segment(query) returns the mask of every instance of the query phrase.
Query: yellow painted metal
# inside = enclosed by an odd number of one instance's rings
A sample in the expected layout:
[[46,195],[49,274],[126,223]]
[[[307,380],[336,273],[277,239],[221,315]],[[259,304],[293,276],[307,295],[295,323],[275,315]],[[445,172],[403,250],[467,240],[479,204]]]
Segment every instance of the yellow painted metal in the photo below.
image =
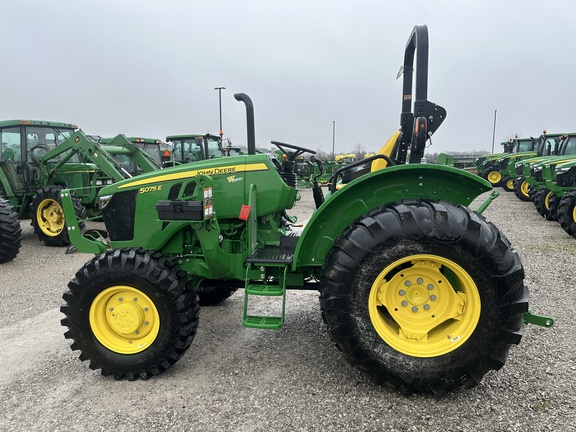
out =
[[[382,154],[390,157],[397,141],[400,135],[400,131],[395,132],[378,152],[378,154]],[[385,168],[387,165],[387,161],[383,159],[377,159],[372,162],[371,167],[371,173],[379,169]]]
[[104,290],[95,298],[91,306],[89,314],[90,327],[100,343],[112,351],[122,354],[134,354],[142,351],[149,347],[157,337],[160,327],[160,319],[158,311],[152,300],[140,290],[130,286],[118,285]]
[[412,356],[426,358],[444,355],[458,348],[468,340],[477,326],[481,310],[481,302],[477,287],[470,275],[462,267],[450,260],[436,255],[421,254],[406,257],[395,262],[385,268],[374,281],[368,301],[370,319],[380,337],[390,346],[401,353]]
[[553,193],[554,192],[550,191],[546,194],[544,205],[545,203],[545,207],[549,212],[550,210],[550,198]]
[[526,196],[527,197],[529,197],[529,190],[530,184],[526,181],[524,180],[521,184],[520,189],[522,194]]
[[490,171],[487,176],[487,180],[493,185],[498,183],[501,181],[502,177],[499,171]]
[[36,219],[38,223],[38,226],[46,236],[54,237],[58,236],[62,231],[64,229],[65,223],[64,213],[62,208],[58,202],[52,199],[44,199],[37,208]]
[[514,179],[511,178],[507,180],[507,187],[509,190],[513,190],[514,188]]

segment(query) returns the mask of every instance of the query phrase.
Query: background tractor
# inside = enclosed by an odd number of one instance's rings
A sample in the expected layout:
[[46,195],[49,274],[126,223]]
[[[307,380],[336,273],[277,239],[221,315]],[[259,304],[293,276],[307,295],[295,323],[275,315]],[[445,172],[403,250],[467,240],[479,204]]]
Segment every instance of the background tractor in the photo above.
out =
[[[457,168],[421,163],[427,141],[445,119],[446,110],[427,100],[428,34],[426,26],[417,26],[411,33],[405,50],[401,126],[376,155],[340,168],[332,175],[326,195],[314,179],[312,190],[317,208],[301,233],[292,229],[297,219],[288,213],[298,199],[295,156],[312,150],[283,142],[281,146],[295,151],[281,161],[256,151],[253,103],[245,93],[234,96],[246,105],[248,154],[200,161],[134,177],[103,188],[99,195],[108,238],[88,238],[81,236],[69,189],[61,192],[72,243],[81,251],[96,255],[76,273],[64,295],[62,326],[68,327],[65,335],[91,368],[119,379],[147,379],[171,367],[190,348],[198,327],[199,302],[220,303],[238,288],[244,288],[243,326],[273,330],[283,327],[286,293],[290,288],[320,291],[320,305],[329,335],[351,364],[368,374],[377,383],[386,383],[406,393],[418,391],[441,395],[460,386],[474,387],[489,370],[502,368],[511,345],[520,342],[525,322],[553,323],[528,313],[528,292],[520,259],[503,234],[480,214],[494,195],[475,212],[467,207],[479,195],[492,189],[487,181]],[[261,309],[259,300],[269,300],[278,310]],[[311,158],[322,173],[322,161]],[[416,61],[415,92],[411,91]]]
[[74,206],[77,216],[84,217],[84,213],[92,217],[99,215],[98,200],[98,191],[103,185],[133,177],[114,156],[122,156],[131,160],[144,172],[158,170],[161,166],[136,144],[132,143],[123,135],[119,135],[105,144],[100,143],[97,137],[86,135],[74,125],[66,123],[22,120],[0,121],[0,197],[8,200],[20,219],[30,218],[36,234],[47,246],[63,246],[69,244],[64,215],[61,206],[60,192],[64,188],[74,188]]

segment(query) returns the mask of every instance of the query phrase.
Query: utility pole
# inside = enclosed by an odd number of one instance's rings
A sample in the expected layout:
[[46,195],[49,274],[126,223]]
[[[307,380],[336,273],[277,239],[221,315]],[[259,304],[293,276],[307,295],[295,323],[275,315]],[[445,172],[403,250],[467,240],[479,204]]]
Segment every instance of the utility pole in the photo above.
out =
[[215,90],[218,90],[219,98],[219,110],[220,128],[220,132],[219,130],[220,138],[221,138],[220,145],[223,145],[223,136],[222,117],[222,112],[221,95],[221,91],[226,88],[224,87],[216,87]]
[[492,149],[492,153],[494,153],[494,148],[495,134],[496,122],[497,110],[495,110],[494,113],[493,131]]
[[332,160],[336,159],[335,158],[335,121],[332,121],[333,125],[332,138]]

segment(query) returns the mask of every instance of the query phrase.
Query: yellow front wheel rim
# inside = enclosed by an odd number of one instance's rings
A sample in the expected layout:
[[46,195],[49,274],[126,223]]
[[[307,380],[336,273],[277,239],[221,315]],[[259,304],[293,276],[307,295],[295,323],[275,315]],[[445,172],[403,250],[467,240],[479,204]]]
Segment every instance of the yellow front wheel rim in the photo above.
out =
[[477,286],[469,274],[461,267],[451,260],[435,255],[420,254],[411,256],[395,261],[381,272],[372,285],[368,302],[370,319],[379,336],[390,346],[401,353],[416,357],[434,357],[443,355],[457,349],[469,339],[478,324],[481,310],[481,302]]
[[550,198],[553,193],[551,190],[550,192],[548,192],[545,198],[545,207],[549,212],[550,210]]
[[36,214],[38,225],[44,234],[51,237],[56,237],[61,233],[65,225],[64,213],[59,203],[52,199],[45,199],[39,204]]
[[528,182],[524,181],[521,184],[520,188],[523,195],[525,195],[527,198],[529,195],[529,186],[530,186]]
[[495,184],[501,181],[502,176],[501,176],[500,172],[496,171],[492,171],[488,174],[487,178],[490,183]]
[[160,318],[157,308],[150,298],[141,291],[133,287],[118,285],[102,291],[94,300],[91,306],[89,315],[90,325],[93,332],[98,341],[107,348],[117,353],[126,354],[133,354],[143,351],[153,343],[158,334],[160,326]]
[[509,179],[507,182],[507,187],[508,189],[513,190],[514,188],[514,181],[513,179]]

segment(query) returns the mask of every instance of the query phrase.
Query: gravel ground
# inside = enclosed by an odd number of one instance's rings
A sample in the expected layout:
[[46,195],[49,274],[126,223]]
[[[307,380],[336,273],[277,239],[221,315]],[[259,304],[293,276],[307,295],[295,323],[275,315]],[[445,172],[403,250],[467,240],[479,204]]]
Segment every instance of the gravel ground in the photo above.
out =
[[[512,193],[504,193],[483,213],[506,234],[522,257],[531,294],[531,308],[533,312],[554,317],[557,323],[551,330],[529,325],[521,344],[512,348],[506,365],[501,371],[488,373],[480,385],[470,390],[458,390],[439,400],[430,395],[402,396],[398,393],[372,384],[366,376],[347,364],[341,354],[328,339],[320,314],[317,292],[288,292],[286,326],[280,331],[266,331],[243,328],[241,322],[243,296],[238,292],[219,306],[202,309],[198,333],[191,348],[177,364],[162,375],[147,381],[115,381],[89,369],[87,363],[80,362],[63,336],[59,306],[67,283],[90,256],[77,253],[66,255],[65,250],[44,247],[32,233],[29,221],[22,221],[24,236],[22,249],[17,259],[0,267],[0,407],[0,431],[147,431],[151,430],[252,431],[276,430],[313,431],[349,430],[370,431],[576,431],[576,327],[569,307],[576,283],[573,264],[576,253],[576,240],[565,233],[557,223],[545,221],[536,211],[532,203],[521,202]],[[312,205],[311,192],[304,189],[302,200],[293,212],[305,220],[310,216]]]

